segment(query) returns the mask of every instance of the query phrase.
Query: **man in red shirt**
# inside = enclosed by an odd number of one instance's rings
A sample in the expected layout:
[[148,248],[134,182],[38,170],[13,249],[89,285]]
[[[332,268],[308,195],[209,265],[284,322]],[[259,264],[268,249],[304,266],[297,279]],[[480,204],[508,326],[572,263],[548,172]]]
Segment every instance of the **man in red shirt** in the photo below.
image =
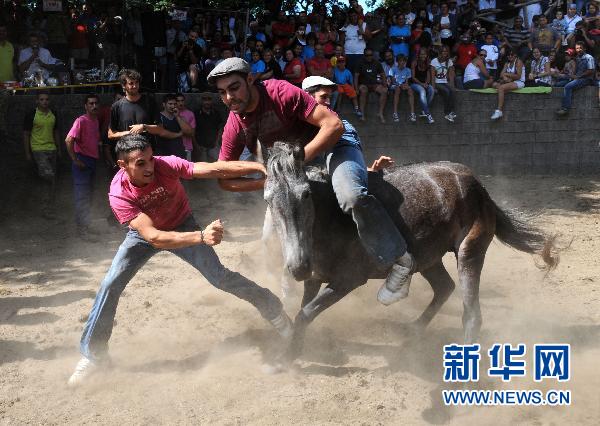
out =
[[188,199],[180,179],[234,178],[253,173],[265,173],[264,165],[255,162],[195,163],[173,156],[163,157],[153,155],[152,147],[144,135],[131,134],[122,137],[116,144],[119,169],[110,186],[109,199],[112,210],[120,223],[129,225],[129,231],[118,250],[98,292],[81,337],[80,350],[83,355],[68,383],[73,387],[80,384],[108,360],[108,342],[112,332],[118,301],[125,287],[139,269],[155,254],[162,250],[168,250],[195,268],[214,286],[253,304],[264,318],[268,320],[285,339],[291,337],[292,329],[291,322],[283,310],[280,300],[267,289],[261,287],[239,274],[224,267],[212,247],[221,242],[224,230],[222,222],[217,218],[202,231],[192,214]]
[[309,75],[314,76],[319,76],[331,79],[333,75],[331,61],[324,57],[324,50],[323,45],[317,44],[315,47],[315,56],[306,62],[306,66]]
[[277,21],[273,22],[271,28],[274,44],[278,45],[283,48],[287,47],[289,45],[290,41],[294,34],[295,30],[294,25],[290,23],[286,14],[285,11],[280,11],[278,15]]
[[84,238],[92,238],[91,234],[98,233],[90,227],[90,213],[96,168],[96,163],[99,157],[100,131],[97,113],[98,111],[99,99],[97,95],[91,94],[86,96],[84,107],[86,112],[75,120],[65,140],[67,151],[72,160],[72,168],[74,188],[75,210],[75,221],[80,235]]
[[[305,162],[310,162],[319,155],[329,153],[338,142],[343,145],[357,145],[358,135],[354,129],[347,131],[339,117],[324,104],[320,104],[310,95],[285,81],[268,79],[260,84],[252,84],[248,77],[250,68],[247,62],[239,58],[230,58],[217,65],[207,78],[209,84],[216,85],[222,101],[231,110],[222,135],[222,144],[219,160],[230,161],[239,159],[245,147],[254,153],[259,153],[258,140],[261,146],[270,147],[277,141],[295,143],[303,146]],[[406,297],[411,275],[415,265],[413,257],[407,251],[406,243],[391,220],[388,228],[382,223],[374,223],[373,203],[378,201],[364,190],[359,193],[354,189],[359,187],[359,172],[334,189],[339,205],[345,205],[344,210],[351,214],[356,224],[365,222],[361,242],[381,269],[391,271],[386,279],[384,297],[377,297],[381,303],[390,304]],[[249,191],[263,189],[265,179],[255,179],[219,180],[223,189],[234,191]],[[340,163],[353,161],[357,156],[355,150],[345,150],[338,159]],[[310,77],[317,80],[321,77]],[[382,238],[374,238],[381,234]]]

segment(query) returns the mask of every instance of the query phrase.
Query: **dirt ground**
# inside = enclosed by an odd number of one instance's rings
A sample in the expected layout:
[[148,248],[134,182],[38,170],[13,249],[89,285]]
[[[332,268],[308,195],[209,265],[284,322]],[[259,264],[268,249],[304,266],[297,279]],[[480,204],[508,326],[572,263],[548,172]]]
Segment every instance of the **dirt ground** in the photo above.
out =
[[[70,179],[64,174],[59,186],[59,220],[42,220],[30,179],[14,182],[13,191],[2,204],[0,248],[0,424],[365,424],[469,424],[600,425],[600,377],[596,360],[600,357],[599,266],[600,236],[600,179],[553,177],[481,177],[497,204],[538,214],[536,221],[550,233],[560,233],[559,244],[571,246],[563,251],[560,266],[547,276],[535,266],[534,258],[494,242],[490,248],[482,276],[481,297],[483,320],[481,343],[486,350],[494,343],[527,343],[529,355],[535,343],[571,343],[573,379],[567,383],[534,383],[530,364],[526,377],[507,383],[484,376],[475,389],[571,389],[572,406],[447,408],[442,404],[441,391],[452,387],[442,381],[442,345],[462,341],[460,290],[455,292],[423,335],[415,337],[407,333],[407,324],[419,315],[432,297],[430,286],[419,276],[415,277],[409,298],[388,308],[375,300],[380,281],[373,280],[319,317],[308,331],[305,353],[290,371],[268,375],[263,368],[263,354],[279,340],[251,306],[211,287],[196,271],[169,253],[158,254],[136,275],[121,298],[111,345],[114,368],[104,372],[82,388],[72,390],[65,385],[78,359],[78,341],[94,295],[124,232],[106,224],[105,183],[99,185],[93,224],[104,231],[100,242],[83,242],[74,231]],[[219,216],[227,221],[227,239],[216,249],[225,265],[280,293],[277,280],[256,265],[260,263],[260,228],[264,206],[258,197],[222,193],[211,183],[194,182],[189,187],[195,216],[203,224]],[[449,254],[444,262],[456,280],[454,260]]]

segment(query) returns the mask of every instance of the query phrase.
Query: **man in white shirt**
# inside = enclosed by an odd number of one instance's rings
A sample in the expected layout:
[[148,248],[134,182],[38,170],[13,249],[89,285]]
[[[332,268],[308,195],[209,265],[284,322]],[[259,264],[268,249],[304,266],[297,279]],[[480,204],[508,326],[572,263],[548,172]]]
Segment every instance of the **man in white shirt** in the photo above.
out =
[[499,56],[499,49],[494,43],[494,38],[492,34],[488,33],[485,38],[485,44],[481,46],[481,50],[486,50],[487,54],[485,61],[485,64],[487,69],[493,77],[497,77],[497,71],[498,67],[497,63]]
[[44,79],[49,77],[49,71],[58,61],[54,58],[52,56],[48,50],[40,46],[38,35],[31,35],[29,38],[29,47],[22,49],[19,55],[18,64],[19,70],[21,73],[28,72],[32,74],[42,70],[42,72]]

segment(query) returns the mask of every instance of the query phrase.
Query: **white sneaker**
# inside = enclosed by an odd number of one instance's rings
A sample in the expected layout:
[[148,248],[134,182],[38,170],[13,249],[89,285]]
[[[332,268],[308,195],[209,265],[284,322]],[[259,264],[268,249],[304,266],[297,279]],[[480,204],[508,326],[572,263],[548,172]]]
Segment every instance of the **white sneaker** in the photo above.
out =
[[87,379],[97,371],[98,365],[91,360],[85,357],[82,357],[76,366],[74,373],[71,376],[68,381],[68,385],[72,387],[79,386]]
[[281,337],[286,340],[292,339],[293,331],[293,325],[290,319],[283,309],[282,312],[275,318],[269,321],[273,326]]
[[503,112],[500,110],[495,110],[492,116],[491,115],[491,120],[496,120],[500,119],[503,115]]
[[417,117],[415,113],[411,113],[409,116],[409,121],[414,123],[415,122],[417,121]]
[[426,117],[428,124],[433,124],[435,122],[431,114],[428,114]]
[[457,118],[457,114],[454,112],[450,112],[449,116],[450,115],[455,119]]
[[420,111],[422,112],[419,114],[419,118],[420,117],[424,118],[428,116],[429,115],[424,112],[425,111]]
[[390,273],[381,287],[378,293],[377,298],[380,303],[387,306],[407,297],[409,292],[410,284],[415,263],[413,256],[408,252],[400,258],[398,262],[393,265]]
[[454,118],[452,114],[451,113],[444,116],[444,118],[448,121],[453,123],[454,122]]

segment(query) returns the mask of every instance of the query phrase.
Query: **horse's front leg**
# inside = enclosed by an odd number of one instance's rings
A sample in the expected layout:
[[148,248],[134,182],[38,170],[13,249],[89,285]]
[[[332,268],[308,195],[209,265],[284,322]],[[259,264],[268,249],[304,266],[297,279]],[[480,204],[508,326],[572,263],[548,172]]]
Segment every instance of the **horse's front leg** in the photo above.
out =
[[316,293],[319,290],[320,282],[308,279],[305,283],[305,299],[303,299],[303,306],[297,315],[294,322],[294,333],[288,350],[285,354],[285,360],[291,362],[300,356],[302,352],[306,330],[308,326],[320,313],[340,300],[353,290],[360,285],[350,285],[338,283],[331,283],[321,290],[313,299],[306,303],[309,287],[306,286],[309,281],[310,290]]

